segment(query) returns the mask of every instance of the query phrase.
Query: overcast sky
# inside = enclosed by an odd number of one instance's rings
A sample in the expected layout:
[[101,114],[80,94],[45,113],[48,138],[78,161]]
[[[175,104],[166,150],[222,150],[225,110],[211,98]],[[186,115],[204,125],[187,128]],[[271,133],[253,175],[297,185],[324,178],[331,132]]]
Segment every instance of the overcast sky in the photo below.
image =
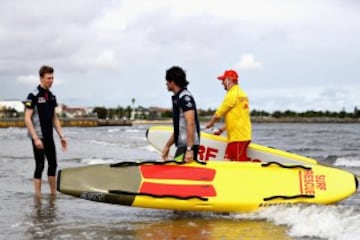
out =
[[186,70],[190,90],[195,97],[199,109],[215,108],[221,103],[225,92],[216,77],[229,68],[237,69],[240,77],[240,86],[249,94],[251,109],[271,111],[288,109],[298,111],[312,110],[353,111],[355,106],[360,107],[360,1],[354,0],[200,0],[60,0],[0,0],[0,100],[24,99],[38,84],[38,69],[43,63],[55,67],[55,80],[52,90],[60,102],[70,106],[102,106],[111,107],[131,105],[132,97],[136,100],[135,105],[171,107],[171,93],[167,91],[164,78],[166,69],[174,65],[182,66]]

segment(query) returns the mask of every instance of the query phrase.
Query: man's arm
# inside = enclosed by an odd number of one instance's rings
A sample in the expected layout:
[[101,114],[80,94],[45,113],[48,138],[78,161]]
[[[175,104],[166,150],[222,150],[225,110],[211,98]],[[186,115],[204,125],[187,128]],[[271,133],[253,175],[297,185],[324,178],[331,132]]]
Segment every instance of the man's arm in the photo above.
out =
[[[195,125],[195,111],[193,110],[187,110],[189,111],[185,111],[184,114],[186,124],[187,138],[187,147],[192,147],[194,144]],[[185,157],[185,162],[191,162],[193,159],[193,150],[186,150]]]
[[214,124],[220,120],[220,118],[215,114],[217,113],[215,113],[210,120],[206,125],[206,128],[210,128],[214,126]]
[[165,145],[163,149],[161,155],[163,161],[164,159],[164,161],[168,159],[168,156],[170,148],[174,143],[175,142],[174,137],[174,133],[172,133],[172,134]]
[[65,151],[67,150],[67,141],[64,134],[63,133],[60,121],[55,111],[54,113],[53,124],[55,128],[55,129],[58,134],[59,135],[62,147],[62,150]]
[[53,122],[53,126],[54,124],[55,129],[61,139],[62,136],[63,138],[64,136],[61,125],[60,121],[56,113],[54,113]]
[[41,149],[43,149],[43,145],[42,141],[37,134],[33,123],[32,121],[32,117],[34,110],[34,109],[29,108],[25,108],[24,121],[30,135],[33,140],[36,147],[36,148]]
[[195,111],[193,110],[187,110],[189,111],[185,111],[184,114],[186,124],[187,138],[187,146],[192,147],[194,144],[195,125]]
[[36,133],[35,128],[32,121],[32,117],[34,110],[29,108],[26,108],[25,110],[24,121],[30,135],[33,140],[35,140],[39,138],[37,134]]

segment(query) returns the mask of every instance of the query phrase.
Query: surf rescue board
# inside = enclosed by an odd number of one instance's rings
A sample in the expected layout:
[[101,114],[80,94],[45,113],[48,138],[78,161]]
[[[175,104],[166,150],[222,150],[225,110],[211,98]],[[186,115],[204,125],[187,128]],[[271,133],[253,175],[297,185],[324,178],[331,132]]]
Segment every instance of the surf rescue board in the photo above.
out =
[[178,163],[173,161],[161,162],[148,161],[150,162],[122,162],[115,164],[103,164],[61,169],[58,173],[58,191],[80,198],[95,201],[136,207],[196,211],[206,211],[239,212],[253,211],[259,208],[279,204],[293,204],[297,203],[326,204],[336,203],[352,195],[357,189],[357,178],[349,172],[339,169],[315,164],[299,165],[270,162],[265,163],[251,162],[211,161],[204,163],[195,162],[186,164]]
[[[270,162],[274,161],[284,164],[290,163],[288,164],[317,164],[317,161],[314,159],[296,154],[273,148],[267,147],[259,144],[251,143],[248,148],[248,157],[253,161]],[[219,136],[205,132],[201,132],[200,144],[198,158],[200,160],[220,160],[224,158],[225,151],[227,143],[227,139],[223,136]],[[156,150],[161,151],[170,137],[173,131],[173,128],[168,126],[153,126],[148,128],[146,132],[146,139]],[[171,148],[169,154],[171,158],[174,156],[176,149],[173,144]]]

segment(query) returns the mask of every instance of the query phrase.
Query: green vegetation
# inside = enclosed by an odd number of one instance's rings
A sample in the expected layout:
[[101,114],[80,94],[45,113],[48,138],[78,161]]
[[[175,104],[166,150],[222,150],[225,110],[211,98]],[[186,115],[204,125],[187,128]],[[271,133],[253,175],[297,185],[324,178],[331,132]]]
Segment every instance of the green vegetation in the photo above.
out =
[[130,119],[132,110],[131,106],[127,106],[126,108],[119,106],[116,108],[110,108],[100,107],[96,107],[93,109],[93,113],[95,113],[99,119],[117,119],[126,118]]
[[[146,108],[138,105],[133,111],[134,106],[129,105],[126,107],[118,106],[115,108],[109,108],[98,106],[93,109],[93,114],[100,119],[131,119],[132,115],[136,119],[151,120],[170,119],[172,115],[171,109],[166,109],[154,107]],[[349,112],[344,109],[338,112],[332,111],[319,111],[309,110],[302,112],[297,112],[290,110],[269,112],[262,110],[257,110],[255,109],[251,111],[251,116],[257,118],[270,118],[274,119],[293,118],[312,118],[343,119],[360,119],[360,110],[355,106],[353,111]],[[23,117],[24,112],[18,112],[12,108],[4,108],[0,108],[0,118],[16,118]],[[207,108],[209,109],[198,109],[198,114],[201,119],[206,119],[211,117],[217,109]],[[134,105],[136,99],[132,99],[132,104]]]
[[346,112],[345,109],[342,110],[338,112],[324,111],[318,111],[310,110],[303,112],[297,112],[289,110],[283,111],[284,112],[278,111],[274,111],[273,113],[269,113],[264,111],[260,111],[254,110],[251,112],[251,116],[258,117],[263,117],[284,118],[288,117],[309,118],[320,118],[324,117],[329,118],[360,118],[360,112],[357,107],[355,107],[353,112]]
[[[251,110],[251,117],[264,118],[273,118],[277,119],[282,118],[328,118],[341,119],[345,118],[360,119],[360,111],[356,106],[352,112],[348,112],[343,109],[339,112],[331,111],[318,111],[310,110],[303,112],[297,112],[289,110],[281,111],[268,112],[263,110]],[[98,107],[94,108],[93,112],[97,114],[98,118],[103,119],[107,118],[110,119],[130,118],[132,111],[131,105],[124,108],[119,106],[116,108],[112,108]],[[172,117],[171,109],[164,109],[160,111],[158,108],[145,108],[139,105],[135,110],[135,119],[156,120],[170,118]],[[206,110],[200,109],[199,108],[198,113],[200,118],[204,119],[208,118],[212,116],[216,110],[210,108]]]
[[17,112],[14,108],[8,107],[0,107],[0,118],[13,118],[22,117],[24,115],[22,111],[22,113]]

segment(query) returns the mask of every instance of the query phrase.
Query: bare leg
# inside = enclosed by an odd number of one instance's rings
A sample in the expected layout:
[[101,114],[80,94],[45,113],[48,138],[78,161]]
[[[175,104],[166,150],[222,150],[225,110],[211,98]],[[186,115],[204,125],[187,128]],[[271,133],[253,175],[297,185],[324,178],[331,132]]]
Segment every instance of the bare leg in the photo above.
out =
[[40,197],[41,195],[41,179],[38,179],[34,178],[33,181],[34,185],[35,195],[36,197]]
[[50,190],[51,194],[55,196],[56,194],[56,177],[54,176],[50,176],[49,175],[48,180],[50,186]]

